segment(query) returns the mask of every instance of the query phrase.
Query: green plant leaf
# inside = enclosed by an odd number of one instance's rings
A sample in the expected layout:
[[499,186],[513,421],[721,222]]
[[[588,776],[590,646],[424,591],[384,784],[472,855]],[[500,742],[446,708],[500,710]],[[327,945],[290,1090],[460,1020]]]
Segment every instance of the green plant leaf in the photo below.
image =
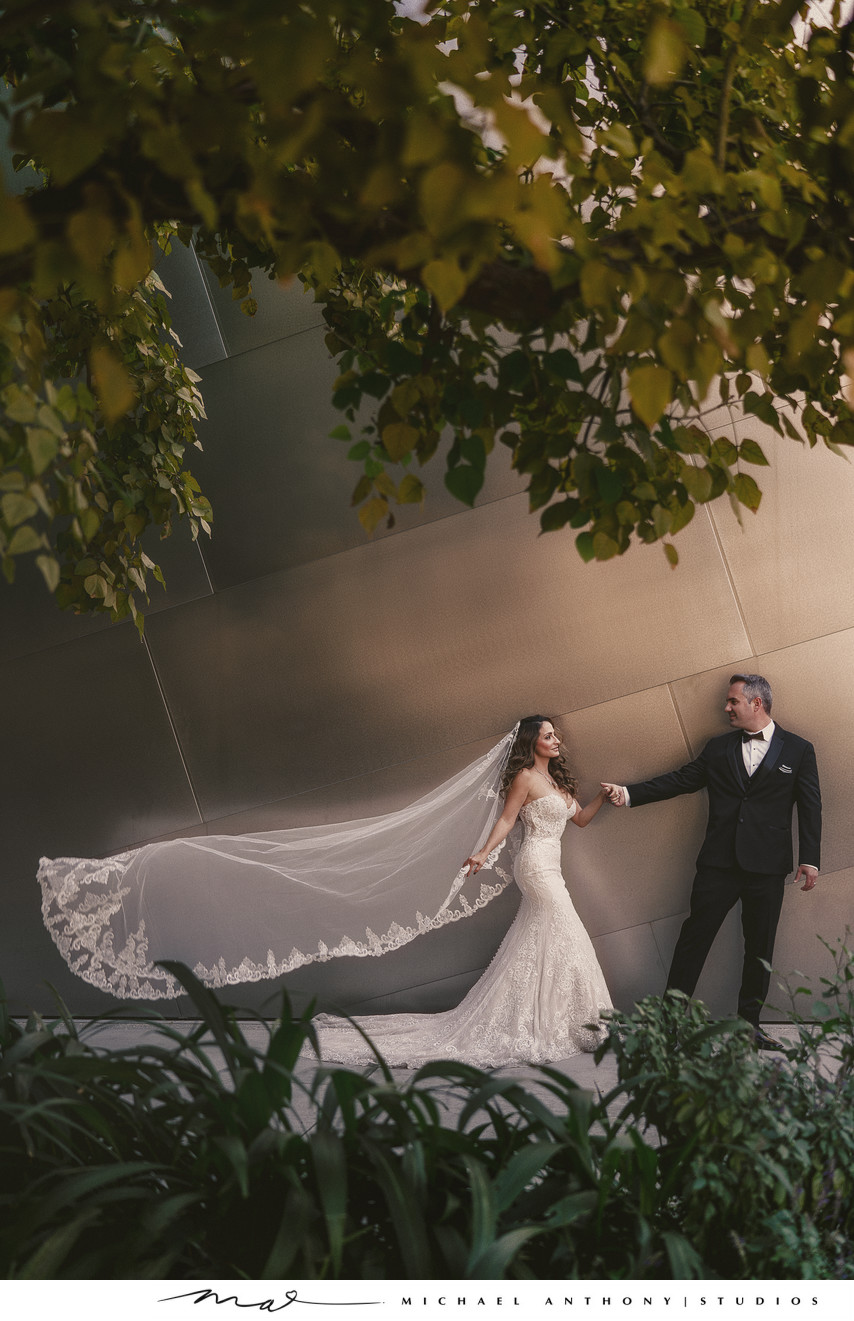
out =
[[673,398],[673,378],[669,369],[653,364],[643,364],[630,371],[628,379],[629,391],[633,408],[638,417],[650,428],[660,419]]
[[754,479],[746,474],[737,474],[734,479],[734,491],[739,502],[755,512],[758,508],[762,498],[761,493]]
[[419,434],[415,428],[404,422],[397,422],[384,427],[381,433],[382,442],[392,462],[399,462],[415,448],[418,442]]
[[474,505],[475,500],[483,485],[483,471],[468,464],[461,464],[449,470],[445,476],[445,483],[449,491],[460,501],[470,506]]
[[379,525],[388,515],[388,501],[382,497],[374,497],[359,509],[359,519],[364,529],[369,535],[373,533]]

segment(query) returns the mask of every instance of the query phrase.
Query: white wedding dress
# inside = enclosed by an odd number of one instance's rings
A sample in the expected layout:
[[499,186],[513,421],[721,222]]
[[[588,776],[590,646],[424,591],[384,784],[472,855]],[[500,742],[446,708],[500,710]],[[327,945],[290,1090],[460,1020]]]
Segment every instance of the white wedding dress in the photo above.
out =
[[[510,1064],[554,1062],[597,1047],[607,1031],[600,1019],[613,1006],[588,933],[576,913],[561,872],[561,836],[578,805],[568,808],[563,796],[552,793],[535,799],[520,810],[524,838],[515,861],[514,876],[523,897],[518,913],[487,970],[458,1006],[448,1011],[430,1014],[408,1013],[357,1017],[355,1021],[389,1065],[415,1067],[435,1059],[453,1059],[486,1068]],[[321,1014],[314,1020],[322,1059],[358,1066],[376,1062],[376,1056],[362,1036],[344,1020]]]
[[[106,858],[42,857],[39,868],[43,918],[61,954],[74,974],[118,999],[171,999],[184,993],[174,965],[185,964],[205,986],[222,988],[279,977],[305,965],[341,958],[378,958],[444,926],[471,918],[515,880],[523,895],[518,914],[487,971],[458,1006],[447,1013],[370,1016],[356,1020],[390,1064],[416,1066],[435,1058],[451,1058],[486,1067],[553,1061],[595,1047],[605,1033],[599,1016],[612,1006],[592,945],[567,893],[560,867],[561,836],[573,812],[560,794],[548,794],[523,807],[511,835],[489,854],[480,873],[471,877],[459,861],[484,846],[503,808],[502,778],[516,734],[514,728],[484,755],[410,805],[372,818],[231,836],[213,834],[151,843]],[[375,1054],[348,1021],[321,1014],[316,1020],[322,1059],[359,1065],[375,1061]],[[503,865],[518,846],[512,877]]]

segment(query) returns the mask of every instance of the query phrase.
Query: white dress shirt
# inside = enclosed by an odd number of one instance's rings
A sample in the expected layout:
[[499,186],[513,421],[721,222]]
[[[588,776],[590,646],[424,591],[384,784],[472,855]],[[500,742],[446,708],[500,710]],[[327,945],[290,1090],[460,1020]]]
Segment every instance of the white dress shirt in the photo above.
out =
[[755,731],[750,739],[743,739],[742,746],[742,754],[744,766],[748,776],[752,776],[758,768],[767,753],[776,725],[772,719],[761,731]]

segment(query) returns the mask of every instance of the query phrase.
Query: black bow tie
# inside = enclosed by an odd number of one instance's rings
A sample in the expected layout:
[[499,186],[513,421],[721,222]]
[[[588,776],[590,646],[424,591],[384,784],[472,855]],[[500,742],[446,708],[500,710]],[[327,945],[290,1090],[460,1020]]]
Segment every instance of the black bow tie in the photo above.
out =
[[748,742],[755,739],[759,739],[764,741],[764,734],[761,732],[752,733],[745,730],[742,735],[742,742]]

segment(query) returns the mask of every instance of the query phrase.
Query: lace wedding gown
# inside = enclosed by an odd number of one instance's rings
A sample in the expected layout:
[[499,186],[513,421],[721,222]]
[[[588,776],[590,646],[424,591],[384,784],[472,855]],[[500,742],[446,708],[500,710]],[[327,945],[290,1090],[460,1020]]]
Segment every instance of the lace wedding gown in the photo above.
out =
[[[389,1065],[416,1067],[436,1058],[450,1058],[486,1068],[516,1063],[547,1063],[596,1048],[606,1033],[599,1016],[613,1006],[589,936],[575,910],[561,872],[560,843],[565,827],[577,809],[557,794],[547,794],[522,807],[520,814],[525,834],[513,868],[522,899],[518,913],[487,970],[458,1006],[442,1013],[361,1016],[355,1019]],[[322,1059],[360,1066],[375,1062],[375,1054],[353,1026],[325,1014],[315,1018]]]
[[[106,858],[42,857],[39,867],[44,923],[74,975],[120,999],[171,999],[184,993],[171,965],[183,962],[207,987],[220,988],[277,978],[305,965],[345,957],[381,957],[432,931],[473,916],[514,881],[502,865],[522,837],[513,870],[523,897],[517,916],[489,968],[459,1006],[446,1013],[373,1016],[357,1020],[391,1064],[415,1066],[441,1056],[488,1067],[513,1063],[554,1061],[596,1046],[605,1030],[596,1024],[611,1002],[589,938],[573,908],[560,871],[560,839],[572,812],[560,795],[549,794],[524,807],[510,837],[491,852],[477,876],[469,876],[459,861],[485,844],[503,807],[502,776],[517,730],[513,729],[486,753],[410,805],[376,817],[233,836],[207,835],[155,842]],[[361,1035],[344,1020],[322,1015],[316,1020],[322,1058],[360,1065],[376,1059]]]

